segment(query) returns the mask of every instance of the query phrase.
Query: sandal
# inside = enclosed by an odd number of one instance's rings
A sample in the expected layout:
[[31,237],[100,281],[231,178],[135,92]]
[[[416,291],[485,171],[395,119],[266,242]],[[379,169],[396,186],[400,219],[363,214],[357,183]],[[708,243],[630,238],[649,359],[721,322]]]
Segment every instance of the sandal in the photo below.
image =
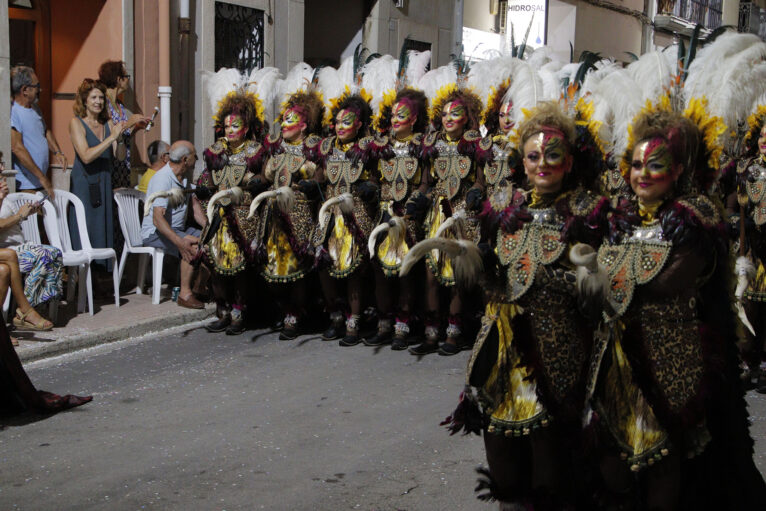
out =
[[34,308],[30,308],[26,313],[22,313],[20,309],[16,309],[16,315],[13,319],[14,326],[20,329],[40,331],[49,331],[53,329],[53,323],[45,318],[40,317],[40,320],[36,324],[26,318],[34,311]]

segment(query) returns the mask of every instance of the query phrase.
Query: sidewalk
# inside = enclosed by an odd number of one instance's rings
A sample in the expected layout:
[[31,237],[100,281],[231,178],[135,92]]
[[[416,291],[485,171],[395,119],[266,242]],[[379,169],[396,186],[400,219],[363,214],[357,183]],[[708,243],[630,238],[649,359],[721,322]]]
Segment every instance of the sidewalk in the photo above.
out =
[[[138,295],[132,293],[121,296],[121,306],[117,309],[113,300],[109,302],[106,298],[95,302],[95,313],[92,317],[87,311],[76,315],[76,303],[62,303],[59,308],[57,324],[51,332],[40,332],[11,330],[11,335],[20,341],[16,350],[22,362],[27,362],[89,347],[121,340],[205,319],[212,316],[216,307],[212,304],[206,309],[199,310],[187,309],[179,306],[166,297],[157,305],[151,304],[151,295],[147,294]],[[47,318],[48,312],[47,306],[42,312]]]

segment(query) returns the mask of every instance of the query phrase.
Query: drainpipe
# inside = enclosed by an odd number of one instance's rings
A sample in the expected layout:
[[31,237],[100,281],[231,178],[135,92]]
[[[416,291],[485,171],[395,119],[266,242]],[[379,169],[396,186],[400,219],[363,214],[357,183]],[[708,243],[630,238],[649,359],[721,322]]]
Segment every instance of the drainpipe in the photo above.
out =
[[452,53],[459,56],[462,52],[463,15],[463,0],[454,0],[453,14],[452,41]]
[[169,0],[158,0],[159,46],[159,79],[158,96],[160,99],[160,117],[161,139],[168,143],[172,143],[171,136],[171,104],[172,88],[170,85],[170,9]]
[[178,33],[179,32],[180,71],[179,90],[178,135],[178,139],[186,140],[190,140],[190,116],[188,115],[192,110],[190,104],[190,95],[189,91],[190,87],[190,41],[191,25],[189,9],[189,0],[181,0],[179,4]]

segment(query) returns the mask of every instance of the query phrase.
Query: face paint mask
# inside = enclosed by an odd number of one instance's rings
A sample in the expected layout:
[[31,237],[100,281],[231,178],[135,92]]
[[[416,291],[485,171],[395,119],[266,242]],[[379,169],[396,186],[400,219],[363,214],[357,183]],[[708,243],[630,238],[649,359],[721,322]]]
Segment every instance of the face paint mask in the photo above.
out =
[[461,136],[468,119],[465,106],[460,101],[451,101],[442,109],[442,123],[447,134],[454,140],[460,136]]
[[562,132],[557,129],[546,129],[528,139],[523,145],[525,171],[530,182],[540,193],[551,193],[560,189],[565,175],[569,170],[571,162],[567,143]]
[[408,105],[403,100],[394,105],[391,116],[391,130],[394,135],[405,136],[409,135],[412,131],[412,127],[415,121],[415,119]]
[[224,128],[226,138],[230,144],[236,144],[244,139],[247,132],[247,129],[241,116],[232,114],[226,117]]
[[512,129],[514,127],[514,123],[512,119],[513,104],[509,102],[502,105],[498,114],[498,118],[500,131],[504,134],[508,134]]
[[358,129],[358,121],[357,116],[353,111],[346,109],[339,111],[336,117],[336,124],[335,129],[338,139],[342,142],[347,142],[351,140],[356,136]]
[[641,142],[635,147],[630,172],[630,184],[632,189],[641,200],[645,202],[656,201],[666,196],[671,190],[676,177],[673,171],[673,160],[666,141],[660,137]]
[[758,142],[759,153],[764,156],[766,156],[766,124],[761,130]]
[[295,108],[291,108],[284,113],[281,125],[281,129],[283,138],[288,141],[293,141],[299,138],[301,132],[305,126],[305,122],[302,114]]

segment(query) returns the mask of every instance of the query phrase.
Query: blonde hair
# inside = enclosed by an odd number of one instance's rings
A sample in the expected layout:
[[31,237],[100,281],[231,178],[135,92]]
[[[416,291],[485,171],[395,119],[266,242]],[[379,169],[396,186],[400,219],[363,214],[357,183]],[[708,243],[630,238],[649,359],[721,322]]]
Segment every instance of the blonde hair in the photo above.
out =
[[536,107],[531,110],[520,124],[518,130],[520,142],[520,148],[523,148],[523,144],[534,135],[540,132],[545,128],[556,128],[563,132],[570,147],[574,145],[575,137],[575,124],[573,120],[563,113],[558,103],[551,101],[539,103]]

